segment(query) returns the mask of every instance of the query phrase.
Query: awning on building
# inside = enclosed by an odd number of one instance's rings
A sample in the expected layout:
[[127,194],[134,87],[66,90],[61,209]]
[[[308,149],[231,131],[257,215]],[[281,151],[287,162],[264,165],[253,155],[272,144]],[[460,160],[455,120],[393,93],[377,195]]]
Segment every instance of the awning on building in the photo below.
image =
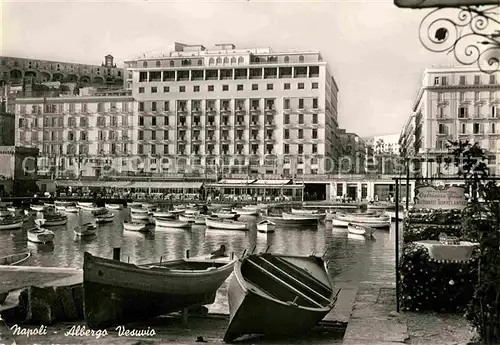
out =
[[261,179],[263,180],[259,180],[255,181],[255,184],[271,186],[277,186],[286,185],[290,183],[291,183],[291,179],[279,180],[271,180]]
[[170,181],[166,182],[154,181],[135,181],[131,182],[128,188],[142,188],[165,189],[200,189],[204,183],[201,182],[184,182],[182,181],[178,182]]
[[245,185],[255,183],[253,182],[258,181],[255,179],[221,179],[218,183],[218,184],[227,185]]
[[91,181],[69,180],[59,180],[55,181],[56,186],[65,187],[92,187],[113,188],[127,188],[132,183],[129,181]]

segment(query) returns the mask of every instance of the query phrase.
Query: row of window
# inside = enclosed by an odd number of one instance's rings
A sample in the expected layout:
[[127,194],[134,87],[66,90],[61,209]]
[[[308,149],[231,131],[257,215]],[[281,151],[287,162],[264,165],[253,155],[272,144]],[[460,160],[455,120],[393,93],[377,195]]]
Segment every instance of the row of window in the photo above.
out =
[[[283,90],[291,90],[291,83],[283,83]],[[305,83],[297,83],[297,90],[305,90]],[[236,84],[236,91],[244,91],[244,84]],[[251,91],[259,91],[259,84],[251,84]],[[215,86],[213,85],[207,85],[207,92],[215,92]],[[270,83],[266,85],[266,90],[269,91],[274,90],[274,84]],[[230,91],[230,85],[221,85],[221,91]],[[158,93],[159,88],[155,86],[150,88],[150,93]],[[319,89],[319,83],[313,82],[311,85],[311,89]],[[193,85],[193,92],[200,92],[200,85]],[[170,92],[171,88],[170,86],[163,86],[163,92],[166,93]],[[179,86],[178,92],[182,93],[186,91],[186,86]],[[142,94],[145,93],[145,87],[138,87],[138,93]]]
[[[442,102],[448,99],[446,96],[449,94],[444,92],[440,92],[437,94],[437,98],[439,102]],[[484,100],[488,100],[485,98],[481,98],[481,92],[474,92],[474,101],[478,102]],[[458,98],[460,102],[464,102],[468,101],[467,97],[466,92],[459,92],[459,98]],[[489,92],[489,101],[492,102],[496,100],[497,100],[497,92],[493,91]]]
[[[440,77],[436,76],[435,78],[434,76],[434,84],[435,86],[440,85],[444,86],[448,85],[448,77],[444,76]],[[481,75],[474,75],[474,79],[473,83],[474,85],[478,85],[482,84],[482,80]],[[489,77],[489,84],[496,84],[497,82],[497,76],[494,74],[490,74]],[[459,76],[459,85],[467,85],[467,76]]]
[[[459,107],[458,110],[458,118],[465,118],[469,117],[469,108],[467,107]],[[488,110],[490,110],[488,118],[497,118],[499,114],[500,110],[500,108],[496,107],[492,107]],[[475,114],[478,115],[482,114],[482,107],[476,105],[475,110]],[[441,117],[445,115],[444,114],[443,108],[438,108],[438,113]]]
[[[473,123],[472,126],[472,133],[467,133],[467,128],[468,128],[467,124],[463,123],[461,123],[459,127],[459,133],[462,134],[500,134],[500,133],[497,133],[496,128],[496,123],[490,123],[489,126],[489,130],[487,133],[485,130],[485,124],[481,123]],[[438,129],[438,134],[442,134],[445,135],[450,134],[450,127],[445,124],[439,124]]]
[[[69,103],[65,104],[47,104],[43,106],[41,105],[31,105],[31,113],[37,114],[46,113],[63,113],[66,109],[70,112],[76,112],[76,103]],[[128,112],[131,107],[129,106],[129,102],[122,102],[121,109],[118,109],[116,102],[110,102],[108,107],[106,107],[106,104],[98,101],[97,106],[97,112],[116,111]],[[80,107],[80,111],[85,112],[89,110],[88,103],[81,103]],[[26,114],[27,106],[25,105],[20,105],[19,110],[20,114]]]
[[[211,57],[208,61],[209,65],[227,63],[236,64],[236,63],[240,64],[244,63],[244,58],[240,56],[237,58],[233,56],[232,58],[226,57],[219,57],[215,58]],[[189,66],[195,64],[199,66],[203,66],[203,59],[181,59],[181,66]],[[274,63],[278,62],[277,57],[270,56],[266,58],[254,57],[252,62],[258,63],[263,62]],[[158,60],[154,62],[143,61],[142,66],[143,68],[154,67],[161,67],[162,65],[161,61]],[[290,57],[285,55],[282,61],[286,63],[290,62]],[[298,56],[298,62],[303,63],[305,59],[303,55]],[[168,64],[172,67],[176,66],[175,65],[175,60],[170,60]]]
[[[161,153],[157,151],[157,145],[137,144],[137,154],[151,154],[153,155]],[[197,144],[191,144],[191,154],[201,154],[201,145]],[[259,154],[260,148],[259,144],[252,144],[250,147],[250,154]],[[186,145],[182,144],[178,144],[176,153],[183,154],[187,154],[186,149]],[[215,151],[215,145],[207,144],[205,152],[213,155]],[[267,144],[265,148],[267,154],[275,154],[274,145]],[[244,155],[244,146],[241,144],[237,144],[236,149],[234,153]],[[226,144],[221,145],[222,153],[227,155],[230,151],[230,145]],[[296,144],[297,152],[299,154],[304,154],[304,144]],[[158,147],[163,147],[163,154],[170,154],[170,146],[167,144]],[[317,144],[311,144],[311,154],[318,154],[318,149]],[[290,154],[290,144],[284,144],[283,149],[284,154]]]

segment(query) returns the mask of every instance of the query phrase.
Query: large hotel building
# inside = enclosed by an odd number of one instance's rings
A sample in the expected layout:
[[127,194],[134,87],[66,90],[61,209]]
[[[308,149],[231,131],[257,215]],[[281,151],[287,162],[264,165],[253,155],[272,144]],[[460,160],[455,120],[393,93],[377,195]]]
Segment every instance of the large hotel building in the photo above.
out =
[[444,158],[448,155],[447,145],[449,141],[465,141],[476,142],[484,149],[488,150],[488,164],[491,174],[496,174],[499,170],[500,109],[500,73],[487,74],[482,72],[476,67],[447,67],[445,68],[430,68],[425,70],[421,87],[413,106],[412,112],[402,131],[400,139],[401,151],[405,156],[414,158],[414,169],[424,177],[435,177],[454,174],[456,169],[447,169]]
[[141,58],[126,62],[126,81],[136,102],[134,112],[138,114],[133,125],[137,128],[132,139],[137,143],[135,150],[138,155],[164,155],[178,159],[189,158],[187,165],[220,166],[226,171],[290,175],[300,174],[325,174],[331,167],[331,163],[337,155],[336,148],[338,143],[337,100],[338,87],[328,67],[318,51],[300,52],[274,52],[270,49],[236,49],[233,44],[221,44],[210,50],[200,45],[187,45],[176,43],[169,54],[158,58]]
[[16,145],[39,148],[41,160],[39,171],[57,171],[58,176],[98,176],[111,167],[117,173],[125,173],[130,170],[160,174],[199,171],[207,167],[229,173],[295,175],[328,173],[339,154],[339,143],[337,115],[337,98],[338,88],[327,64],[318,52],[274,52],[269,49],[237,49],[231,44],[218,45],[213,49],[176,43],[170,53],[158,58],[141,58],[126,62],[125,85],[129,90],[126,94],[113,93],[106,95],[95,93],[42,98],[21,97],[16,100]]

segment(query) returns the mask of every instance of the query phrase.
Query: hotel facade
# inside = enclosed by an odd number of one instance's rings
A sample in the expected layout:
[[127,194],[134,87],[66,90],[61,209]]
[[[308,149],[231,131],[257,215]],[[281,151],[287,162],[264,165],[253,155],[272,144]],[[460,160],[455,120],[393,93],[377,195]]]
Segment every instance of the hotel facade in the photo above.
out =
[[423,77],[422,85],[419,91],[410,116],[402,130],[400,138],[401,152],[405,157],[413,159],[413,169],[415,173],[425,177],[435,177],[455,174],[455,169],[448,169],[443,160],[448,154],[447,145],[449,141],[465,141],[476,142],[488,152],[488,165],[491,174],[497,174],[500,170],[499,164],[500,114],[500,73],[487,74],[482,72],[477,68],[469,67],[426,68]]
[[178,168],[184,166],[189,170],[198,167],[214,167],[225,173],[274,174],[289,176],[309,174],[324,174],[332,171],[339,152],[337,109],[338,88],[326,62],[322,58],[320,52],[274,52],[270,49],[237,49],[233,44],[221,44],[210,50],[200,45],[187,45],[176,43],[169,54],[156,58],[141,58],[126,62],[126,82],[134,100],[134,127],[133,138],[135,154],[146,157],[159,155],[176,159]]

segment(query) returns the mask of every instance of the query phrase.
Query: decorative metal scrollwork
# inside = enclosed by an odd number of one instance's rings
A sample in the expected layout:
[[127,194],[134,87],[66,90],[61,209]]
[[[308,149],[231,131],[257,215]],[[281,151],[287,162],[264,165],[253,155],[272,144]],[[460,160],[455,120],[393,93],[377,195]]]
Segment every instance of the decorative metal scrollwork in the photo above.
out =
[[450,8],[438,8],[432,11],[423,18],[419,30],[419,37],[423,46],[431,52],[440,52],[453,53],[457,61],[464,65],[477,64],[480,70],[486,73],[492,73],[500,70],[500,28],[499,13],[500,5],[492,6],[470,6]]

